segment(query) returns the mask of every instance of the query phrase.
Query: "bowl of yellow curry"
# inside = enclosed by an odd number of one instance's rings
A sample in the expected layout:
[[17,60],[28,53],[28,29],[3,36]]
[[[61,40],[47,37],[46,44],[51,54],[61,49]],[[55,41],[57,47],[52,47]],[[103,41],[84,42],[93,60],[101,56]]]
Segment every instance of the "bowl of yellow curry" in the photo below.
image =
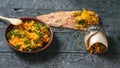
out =
[[53,38],[53,34],[52,30],[48,25],[41,21],[37,19],[33,18],[29,18],[25,17],[26,18],[19,18],[21,19],[23,23],[19,25],[15,25],[9,24],[5,30],[5,38],[10,47],[15,50],[20,52],[27,53],[34,53],[39,52],[47,48],[50,44]]

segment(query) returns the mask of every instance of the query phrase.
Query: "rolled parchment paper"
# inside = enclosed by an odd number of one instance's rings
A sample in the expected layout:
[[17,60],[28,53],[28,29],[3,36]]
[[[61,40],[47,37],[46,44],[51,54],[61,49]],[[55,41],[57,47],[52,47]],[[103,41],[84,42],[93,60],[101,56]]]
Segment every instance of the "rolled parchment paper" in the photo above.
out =
[[101,30],[98,28],[99,29],[93,28],[92,29],[91,28],[87,34],[86,33],[85,40],[85,44],[88,51],[90,51],[91,53],[90,49],[92,49],[90,48],[94,46],[94,49],[95,47],[95,46],[96,42],[97,44],[102,44],[100,46],[98,45],[98,47],[96,45],[96,48],[97,48],[101,47],[99,46],[105,47],[101,50],[103,51],[98,52],[94,51],[97,49],[95,49],[93,50],[92,53],[103,53],[107,51],[108,49],[108,44],[106,36],[103,30]]

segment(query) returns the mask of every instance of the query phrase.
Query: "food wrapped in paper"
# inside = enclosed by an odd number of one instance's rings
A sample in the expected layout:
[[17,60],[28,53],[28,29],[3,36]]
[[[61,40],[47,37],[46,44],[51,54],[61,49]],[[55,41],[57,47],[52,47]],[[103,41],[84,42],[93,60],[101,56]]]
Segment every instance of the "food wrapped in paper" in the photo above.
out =
[[97,25],[98,26],[94,26],[90,27],[86,33],[85,39],[85,43],[87,50],[91,53],[102,53],[106,52],[108,48],[108,44],[106,36],[103,30],[102,28],[101,30],[101,27]]

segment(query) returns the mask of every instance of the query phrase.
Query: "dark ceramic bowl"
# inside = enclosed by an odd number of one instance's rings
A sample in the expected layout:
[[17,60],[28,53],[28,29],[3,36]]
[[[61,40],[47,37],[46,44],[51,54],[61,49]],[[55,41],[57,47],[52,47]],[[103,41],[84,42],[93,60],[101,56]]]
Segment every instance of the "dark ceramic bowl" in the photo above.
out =
[[7,33],[10,32],[14,25],[10,24],[6,27],[4,34],[5,39],[9,46],[14,50],[19,51],[17,52],[28,53],[36,53],[41,51],[45,49],[49,46],[52,41],[53,37],[53,32],[50,26],[49,27],[48,25],[41,21],[37,19],[28,17],[23,17],[25,18],[20,18],[23,22],[26,21],[31,21],[29,20],[37,21],[37,22],[45,24],[47,26],[48,26],[49,30],[50,28],[50,36],[49,34],[50,39],[48,43],[46,43],[43,47],[38,50],[29,52],[25,51],[21,51],[16,48],[12,45],[10,44],[7,38]]

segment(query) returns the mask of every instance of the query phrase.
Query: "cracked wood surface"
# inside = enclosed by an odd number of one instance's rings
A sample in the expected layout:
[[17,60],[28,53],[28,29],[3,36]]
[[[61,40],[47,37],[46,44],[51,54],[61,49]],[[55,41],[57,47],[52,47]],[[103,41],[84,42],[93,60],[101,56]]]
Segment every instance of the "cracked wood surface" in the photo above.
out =
[[84,37],[85,33],[83,31],[79,31],[67,29],[56,28],[52,27],[52,28],[54,32],[54,38],[51,45],[45,50],[39,53],[35,54],[30,54],[32,55],[26,54],[22,54],[12,50],[7,44],[4,39],[4,30],[8,23],[6,23],[2,21],[0,21],[0,68],[114,68],[119,68],[120,58],[120,41],[117,36],[120,36],[120,8],[120,4],[119,6],[120,1],[116,0],[71,0],[0,0],[0,14],[1,16],[10,17],[14,17],[18,18],[23,17],[36,17],[36,16],[49,13],[59,11],[79,10],[84,7],[85,8],[89,10],[92,10],[99,14],[102,23],[105,28],[105,31],[108,39],[109,47],[107,53],[103,54],[95,55],[97,54],[92,55],[87,52],[84,43]]

